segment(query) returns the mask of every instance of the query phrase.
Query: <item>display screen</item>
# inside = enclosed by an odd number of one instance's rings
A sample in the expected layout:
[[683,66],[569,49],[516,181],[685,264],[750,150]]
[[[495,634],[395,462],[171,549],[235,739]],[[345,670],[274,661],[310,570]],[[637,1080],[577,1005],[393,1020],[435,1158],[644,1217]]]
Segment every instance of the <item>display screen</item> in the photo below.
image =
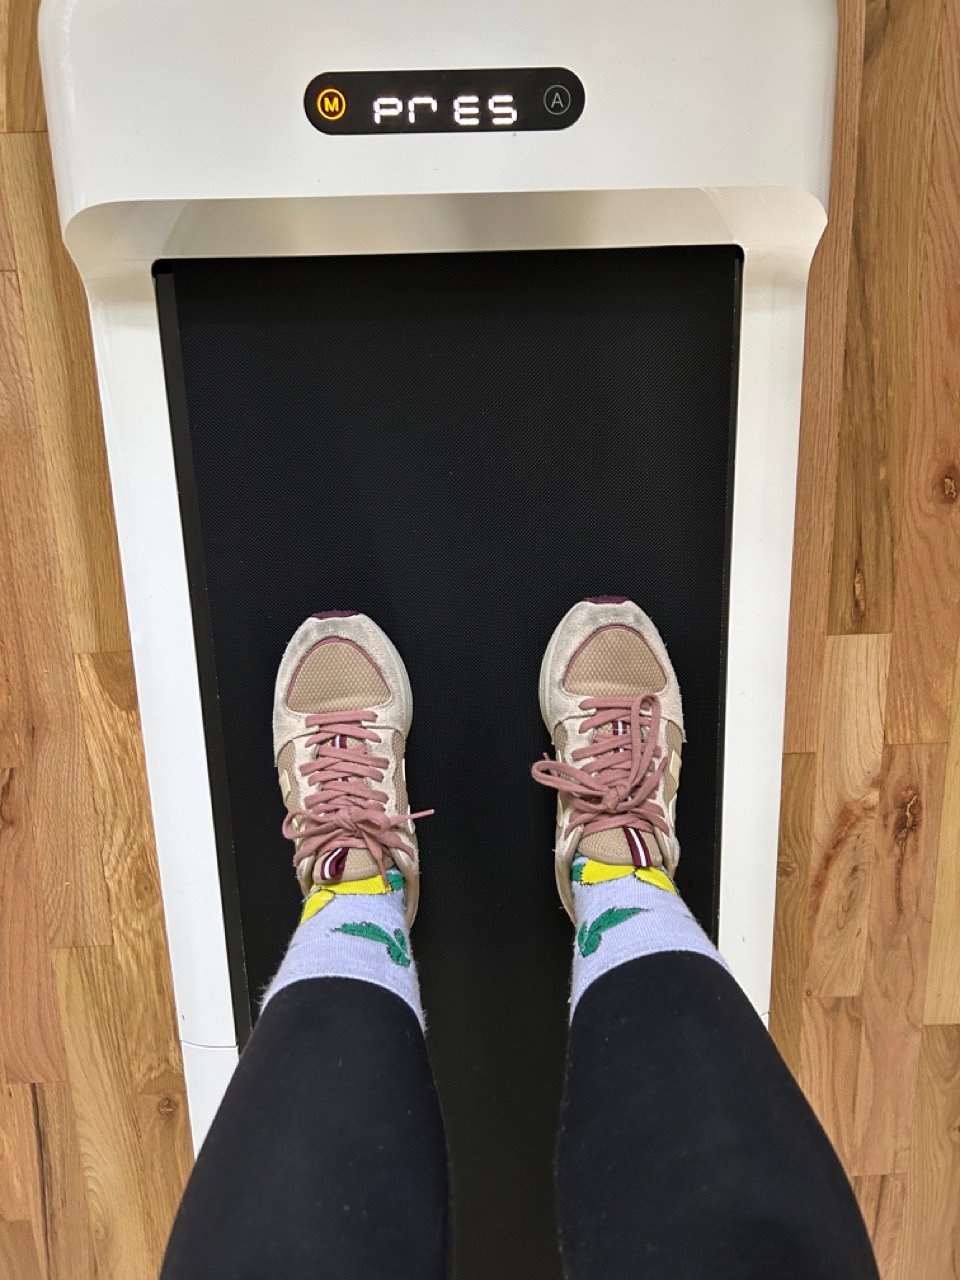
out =
[[575,73],[563,68],[424,70],[326,72],[315,77],[308,86],[303,101],[308,119],[318,130],[331,135],[355,135],[451,133],[469,135],[474,133],[561,130],[578,121],[585,106],[585,88]]

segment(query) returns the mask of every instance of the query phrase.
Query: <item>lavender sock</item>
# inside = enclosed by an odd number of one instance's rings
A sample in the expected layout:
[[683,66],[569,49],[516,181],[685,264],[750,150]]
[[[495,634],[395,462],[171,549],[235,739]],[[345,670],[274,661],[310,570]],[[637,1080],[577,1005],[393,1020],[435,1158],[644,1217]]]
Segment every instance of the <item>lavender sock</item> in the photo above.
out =
[[293,935],[282,964],[264,996],[263,1005],[291,983],[317,977],[345,977],[373,983],[393,992],[410,1006],[424,1026],[417,974],[410,948],[409,932],[405,924],[403,882],[399,872],[388,872],[389,890],[378,876],[350,883],[338,883],[314,889],[305,901],[301,921]]
[[577,858],[572,869],[574,906],[577,927],[572,972],[571,1017],[586,988],[601,975],[631,959],[666,951],[696,952],[710,958],[727,967],[719,953],[698,924],[664,872],[630,867],[615,867],[586,858]]

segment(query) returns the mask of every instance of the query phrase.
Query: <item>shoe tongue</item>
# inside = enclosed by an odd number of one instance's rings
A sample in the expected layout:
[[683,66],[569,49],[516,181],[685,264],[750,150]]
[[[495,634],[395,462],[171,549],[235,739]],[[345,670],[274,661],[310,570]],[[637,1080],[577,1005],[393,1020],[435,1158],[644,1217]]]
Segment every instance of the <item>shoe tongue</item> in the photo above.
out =
[[[343,871],[334,883],[341,882],[352,882],[378,876],[380,872],[375,860],[368,850],[352,848],[347,853]],[[393,859],[389,857],[384,857],[384,868],[389,871],[394,865]]]
[[578,853],[609,865],[623,865],[660,866],[663,860],[661,852],[654,836],[650,833],[630,828],[613,828],[586,836],[579,842]]

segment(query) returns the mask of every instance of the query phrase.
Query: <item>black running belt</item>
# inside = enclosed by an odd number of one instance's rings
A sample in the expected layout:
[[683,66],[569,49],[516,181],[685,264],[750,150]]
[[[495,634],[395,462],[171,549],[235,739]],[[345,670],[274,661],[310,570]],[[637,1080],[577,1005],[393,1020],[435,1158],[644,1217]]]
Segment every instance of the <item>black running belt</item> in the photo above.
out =
[[157,264],[156,279],[238,1023],[243,1037],[297,919],[299,899],[272,757],[271,712],[275,671],[288,638],[308,614],[338,607],[368,612],[395,641],[410,671],[416,711],[406,758],[411,804],[437,813],[418,824],[424,888],[413,940],[453,1163],[457,1280],[552,1280],[560,1275],[553,1211],[553,1146],[563,1064],[571,929],[555,891],[552,866],[555,794],[534,784],[528,770],[550,745],[537,706],[540,659],[556,622],[580,598],[611,593],[635,598],[657,622],[679,673],[688,734],[678,815],[681,891],[709,931],[716,929],[722,710],[741,253],[724,247],[238,260],[187,260]]

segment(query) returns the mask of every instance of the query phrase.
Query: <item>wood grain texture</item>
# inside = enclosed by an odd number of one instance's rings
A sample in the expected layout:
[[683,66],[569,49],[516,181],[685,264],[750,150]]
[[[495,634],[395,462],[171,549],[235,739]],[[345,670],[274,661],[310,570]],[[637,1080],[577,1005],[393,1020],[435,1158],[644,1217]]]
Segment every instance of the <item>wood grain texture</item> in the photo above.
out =
[[814,753],[784,756],[777,877],[777,926],[774,942],[770,1030],[784,1059],[796,1075],[800,1073],[800,1025],[808,949],[808,903],[810,870],[813,847],[813,820],[817,759]]
[[801,1015],[801,1046],[799,1079],[848,1172],[855,1168],[858,1148],[855,1114],[856,1090],[862,1042],[862,1010],[860,996],[832,998],[810,995],[805,998]]
[[26,795],[27,777],[22,770],[0,770],[0,917],[4,923],[0,933],[0,1010],[23,1011],[17,1016],[0,1016],[0,1059],[5,1080],[16,1082],[56,1081],[65,1078],[65,1064],[46,929],[40,903],[41,893],[37,875],[38,859]]
[[906,1173],[903,1235],[899,1272],[889,1272],[900,1280],[954,1280],[960,1270],[960,1069],[960,1026],[925,1027],[921,1047],[915,1138]]
[[181,1088],[182,1078],[158,874],[150,829],[145,768],[131,656],[126,653],[81,654],[76,658],[81,711],[96,801],[96,838],[109,891],[113,950],[131,1054],[132,1083],[137,1094],[161,1094]]
[[192,1161],[189,1130],[189,1116],[183,1085],[161,1094],[140,1094],[135,1101],[135,1113],[144,1179],[149,1191],[147,1198],[145,1224],[149,1247],[158,1258],[163,1253],[179,1203],[181,1193]]
[[[133,1048],[122,1013],[123,1005],[118,967],[111,948],[74,948],[55,951],[54,960],[82,1170],[91,1219],[98,1267],[106,1276],[156,1275],[162,1257],[150,1237],[147,1195],[131,1081],[130,1055]],[[117,1213],[117,1203],[126,1200],[126,1212]]]
[[828,225],[814,259],[809,284],[798,470],[789,645],[790,680],[787,694],[784,749],[787,754],[817,751],[819,736],[820,688],[828,612],[838,446],[845,360],[845,333],[855,199],[866,0],[839,0],[839,30],[834,139]]
[[66,598],[66,615],[76,651],[117,650],[128,644],[118,557],[85,302],[78,276],[62,244],[57,217],[49,153],[45,134],[0,136],[0,161],[23,301],[25,338],[32,368],[42,453],[50,495],[50,526],[55,534]]
[[854,1190],[872,1241],[881,1275],[885,1277],[894,1277],[898,1272],[901,1244],[905,1197],[905,1178],[898,1175],[864,1175],[853,1180]]
[[813,844],[808,901],[810,952],[806,967],[805,988],[820,996],[850,996],[860,994],[867,948],[871,874],[883,747],[883,713],[889,657],[889,636],[829,636],[825,649],[821,722],[813,816]]
[[44,1209],[44,1189],[37,1140],[37,1122],[34,1093],[31,1086],[9,1085],[0,1088],[0,1166],[6,1173],[0,1193],[0,1219],[23,1220],[29,1222],[38,1258],[45,1259],[47,1243]]
[[0,1219],[0,1279],[5,1280],[41,1280],[44,1273],[41,1269],[30,1222],[22,1220],[8,1221]]
[[[0,531],[9,561],[11,587],[4,610],[5,644],[19,648],[24,722],[30,748],[21,795],[37,828],[49,834],[47,839],[33,842],[42,910],[52,944],[108,944],[112,939],[102,863],[92,836],[92,791],[81,726],[61,568],[51,536],[50,504],[39,441],[41,428],[35,411],[34,388],[17,281],[9,272],[0,276],[0,469],[6,480],[0,491]],[[21,824],[21,832],[29,839],[29,831]]]
[[837,498],[830,586],[829,630],[836,633],[889,632],[894,612],[894,542],[899,525],[903,464],[916,362],[920,275],[930,151],[936,109],[937,61],[943,0],[868,0],[866,16],[850,284],[848,289],[844,385],[836,487]]
[[95,1274],[96,1261],[77,1133],[76,1116],[68,1085],[63,1084],[41,1084],[33,1087],[35,1136],[41,1192],[40,1206],[42,1215],[45,1260],[49,1280],[69,1280]]
[[[816,431],[837,432],[832,549],[827,577],[795,584],[794,603],[809,614],[792,620],[786,745],[790,752],[815,753],[813,792],[795,753],[785,759],[778,915],[773,1027],[791,1062],[799,1034],[801,1081],[852,1174],[885,1280],[958,1280],[960,1272],[958,1164],[960,969],[960,570],[954,493],[960,402],[957,364],[960,341],[958,230],[960,191],[960,16],[956,5],[935,0],[867,0],[862,36],[850,253],[830,285],[833,308],[845,306],[840,409],[830,397],[831,356],[813,345],[807,364],[795,569],[803,577],[813,572],[828,513],[809,514],[817,480],[807,471],[814,459],[830,485],[831,443]],[[805,897],[808,927],[804,954],[797,960],[798,896]],[[858,44],[847,31],[841,44],[839,84]],[[804,874],[802,857],[809,838],[811,863]],[[853,12],[841,7],[841,30]]]
[[[960,331],[960,59],[939,57],[939,109],[936,115],[924,233],[915,390],[903,463],[903,487],[899,538],[896,548],[895,614],[886,724],[887,741],[897,743],[947,741],[960,622],[960,343],[956,340]],[[942,35],[944,51],[960,46],[960,7],[947,4]]]
[[16,270],[16,264],[10,227],[6,207],[6,199],[3,193],[2,184],[0,182],[0,271]]
[[871,879],[871,900],[866,967],[861,996],[863,1035],[856,1092],[855,1117],[858,1139],[855,1170],[862,1175],[900,1172],[910,1144],[922,1025],[946,754],[942,746],[889,747],[885,753]]
[[36,35],[39,0],[0,0],[0,33],[4,37],[0,49],[0,131],[7,133],[39,130],[45,128],[45,123]]
[[950,737],[946,763],[938,862],[924,1021],[931,1024],[960,1024],[960,648],[956,660]]

